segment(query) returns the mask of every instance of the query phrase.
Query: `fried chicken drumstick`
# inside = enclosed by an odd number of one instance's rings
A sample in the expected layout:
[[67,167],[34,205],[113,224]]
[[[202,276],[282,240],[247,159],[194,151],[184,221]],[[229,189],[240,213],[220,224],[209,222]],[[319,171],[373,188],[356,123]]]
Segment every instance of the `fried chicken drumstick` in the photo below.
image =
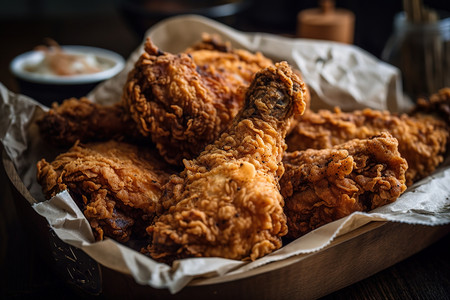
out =
[[343,112],[336,107],[335,111],[321,110],[318,113],[307,110],[286,140],[289,151],[330,148],[334,146],[356,138],[363,139],[379,134],[383,131],[387,131],[398,140],[399,153],[407,160],[409,166],[406,175],[406,181],[408,186],[432,173],[443,160],[449,135],[449,129],[445,122],[430,115],[419,114],[410,116],[406,114],[397,115],[384,111],[377,111],[369,109],[350,112]]
[[162,187],[168,180],[171,172],[163,162],[159,159],[157,153],[129,144],[110,141],[102,143],[82,144],[77,143],[68,151],[59,155],[50,163],[43,159],[37,163],[37,180],[41,184],[44,195],[49,198],[64,190],[68,190],[83,212],[93,228],[97,239],[101,240],[105,235],[125,243],[130,237],[132,233],[143,236],[148,223],[154,216],[157,203],[162,193]]
[[283,158],[285,172],[280,181],[281,192],[285,199],[285,212],[289,229],[288,237],[295,239],[320,226],[351,214],[356,211],[368,211],[395,201],[406,189],[405,180],[405,173],[408,166],[406,160],[400,156],[397,140],[385,131],[381,135],[366,139],[356,139],[328,149],[311,149],[286,153]]
[[165,210],[147,230],[151,237],[151,244],[142,251],[161,261],[170,262],[175,259],[195,256],[209,257],[214,256],[235,259],[246,259],[255,260],[281,247],[281,237],[287,233],[286,220],[283,210],[283,199],[279,191],[278,181],[284,170],[281,160],[285,147],[284,138],[290,122],[295,114],[301,114],[305,108],[304,94],[305,90],[304,84],[292,71],[288,64],[284,62],[258,72],[247,92],[244,107],[228,129],[212,144],[207,146],[197,158],[185,162],[186,169],[178,176],[173,176],[165,188],[161,203]]

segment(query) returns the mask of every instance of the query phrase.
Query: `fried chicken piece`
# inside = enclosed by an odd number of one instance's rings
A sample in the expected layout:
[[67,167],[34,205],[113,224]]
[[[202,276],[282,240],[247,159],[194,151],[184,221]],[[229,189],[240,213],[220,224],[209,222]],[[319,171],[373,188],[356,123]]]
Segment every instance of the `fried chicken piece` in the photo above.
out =
[[127,117],[127,114],[122,105],[118,104],[107,106],[96,104],[85,98],[71,98],[63,101],[61,104],[54,103],[51,109],[37,120],[41,136],[46,141],[57,147],[70,147],[78,140],[83,142],[100,141],[105,141],[111,139],[116,139],[123,140],[126,136],[129,139],[138,140],[142,139],[138,131],[134,121]]
[[441,89],[436,93],[430,96],[428,99],[424,97],[419,98],[415,106],[411,112],[412,115],[421,114],[427,114],[434,115],[438,118],[442,119],[444,121],[450,126],[450,87],[445,88]]
[[328,148],[356,138],[363,139],[379,134],[383,131],[388,131],[398,140],[400,153],[407,161],[409,166],[406,175],[406,182],[408,186],[432,173],[443,160],[450,131],[444,122],[429,115],[422,115],[410,116],[405,114],[395,115],[385,111],[378,111],[367,109],[361,111],[343,112],[337,107],[334,112],[326,110],[322,110],[317,113],[310,111],[306,112],[286,140],[288,151],[304,150],[309,148],[318,149]]
[[[196,64],[207,68],[209,73],[218,73],[225,77],[227,82],[232,86],[236,86],[244,82],[249,83],[252,79],[253,75],[262,68],[273,65],[273,62],[267,58],[260,52],[251,53],[243,49],[233,49],[230,42],[224,42],[218,35],[203,34],[201,42],[194,45],[186,50],[185,52],[190,54],[193,58]],[[308,108],[310,104],[310,91],[306,85],[305,97],[306,107]],[[301,72],[294,68],[294,72],[303,80]],[[295,122],[292,122],[292,125],[288,132],[294,127]]]
[[44,195],[49,198],[64,190],[68,190],[83,212],[94,230],[96,237],[100,240],[107,236],[125,243],[133,233],[145,235],[146,224],[154,217],[156,205],[162,193],[162,186],[167,182],[172,171],[162,162],[156,151],[151,151],[129,144],[112,141],[102,143],[82,144],[76,143],[72,148],[58,156],[50,163],[43,159],[37,163],[37,180],[41,184]]
[[212,144],[208,145],[198,157],[192,160],[185,160],[185,170],[178,176],[173,176],[166,186],[161,202],[165,210],[147,230],[151,237],[151,243],[143,252],[158,260],[167,262],[186,257],[210,257],[214,256],[232,259],[254,260],[282,247],[281,237],[287,233],[286,220],[283,211],[283,199],[279,191],[278,181],[284,170],[281,160],[285,147],[284,138],[293,115],[303,113],[305,106],[304,98],[305,88],[304,83],[294,74],[286,61],[258,72],[247,92],[244,107],[228,129]]
[[191,55],[196,65],[202,68],[207,74],[218,74],[228,86],[230,90],[235,90],[241,86],[247,88],[253,78],[254,74],[263,68],[274,65],[272,61],[259,52],[252,53],[243,49],[234,49],[229,42],[224,42],[216,35],[203,34],[201,42],[186,50],[185,53]]
[[57,146],[69,147],[77,140],[83,142],[98,141],[112,139],[143,142],[154,141],[163,157],[170,163],[182,165],[182,159],[195,157],[203,150],[205,145],[213,142],[228,125],[242,106],[245,91],[255,72],[274,63],[260,53],[253,54],[245,50],[232,48],[229,43],[223,43],[218,39],[205,35],[202,42],[178,55],[160,52],[148,39],[146,50],[130,74],[123,93],[122,102],[109,106],[104,106],[90,102],[88,99],[68,99],[60,105],[54,104],[53,108],[38,121],[41,133],[44,139]]
[[285,172],[280,181],[281,192],[285,200],[284,210],[286,215],[289,231],[287,236],[295,239],[323,225],[351,214],[356,211],[368,211],[394,201],[406,190],[405,179],[405,173],[408,166],[406,160],[400,156],[397,140],[385,131],[381,135],[366,139],[356,139],[328,149],[311,149],[286,153],[283,158]]
[[129,113],[136,123],[142,135],[149,136],[156,145],[160,153],[169,163],[181,165],[183,158],[193,158],[201,152],[206,145],[214,141],[225,128],[227,128],[241,107],[244,99],[244,89],[249,83],[254,72],[272,63],[268,59],[264,60],[260,56],[247,53],[243,55],[236,51],[224,52],[204,49],[187,53],[173,54],[162,52],[148,39],[145,45],[145,51],[137,61],[134,68],[129,74],[122,98],[123,102]]

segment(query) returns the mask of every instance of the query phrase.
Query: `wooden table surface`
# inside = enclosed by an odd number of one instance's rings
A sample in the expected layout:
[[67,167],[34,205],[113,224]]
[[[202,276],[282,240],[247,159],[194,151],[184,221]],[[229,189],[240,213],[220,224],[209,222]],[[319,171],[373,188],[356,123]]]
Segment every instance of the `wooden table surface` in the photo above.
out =
[[[63,19],[44,21],[0,21],[0,37],[2,41],[0,60],[0,82],[12,91],[17,92],[18,87],[8,68],[10,60],[17,55],[30,50],[41,43],[45,37],[50,37],[62,44],[77,44],[95,46],[113,50],[126,58],[141,40],[130,30],[119,15],[110,15],[102,18],[96,17],[84,18],[82,23],[79,19]],[[0,299],[22,299],[51,297],[63,297],[63,299],[78,299],[80,295],[62,282],[39,257],[22,226],[15,208],[5,175],[1,165],[0,183]],[[450,234],[433,245],[401,262],[366,279],[328,295],[322,299],[450,299]]]

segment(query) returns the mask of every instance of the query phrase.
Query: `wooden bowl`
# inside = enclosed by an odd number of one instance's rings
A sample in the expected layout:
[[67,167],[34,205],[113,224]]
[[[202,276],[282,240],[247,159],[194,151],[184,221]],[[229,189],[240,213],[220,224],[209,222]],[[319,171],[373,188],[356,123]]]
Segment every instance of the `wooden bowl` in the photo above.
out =
[[129,275],[112,270],[99,264],[82,251],[63,242],[53,233],[45,219],[36,213],[30,205],[36,202],[19,177],[11,159],[3,152],[2,159],[19,215],[25,222],[25,228],[32,242],[59,275],[66,279],[67,283],[76,288],[85,295],[100,295],[110,298],[140,298],[145,297],[153,299],[308,299],[321,297],[364,279],[424,249],[450,232],[450,225],[440,226],[427,226],[388,222],[372,222],[351,232],[337,238],[328,246],[317,252],[295,256],[278,262],[268,264],[243,273],[203,279],[196,279],[178,293],[172,295],[167,289],[156,289],[149,286],[139,284]]

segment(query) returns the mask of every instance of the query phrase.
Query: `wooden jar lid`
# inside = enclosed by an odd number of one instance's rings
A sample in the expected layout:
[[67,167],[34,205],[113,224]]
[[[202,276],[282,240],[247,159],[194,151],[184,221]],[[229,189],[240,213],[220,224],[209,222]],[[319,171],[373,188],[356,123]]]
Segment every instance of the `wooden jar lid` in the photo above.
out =
[[354,15],[351,11],[344,9],[337,9],[334,5],[334,1],[330,0],[320,0],[320,8],[306,9],[299,12],[297,18],[297,37],[326,40],[335,41],[349,44],[353,43],[354,31]]

